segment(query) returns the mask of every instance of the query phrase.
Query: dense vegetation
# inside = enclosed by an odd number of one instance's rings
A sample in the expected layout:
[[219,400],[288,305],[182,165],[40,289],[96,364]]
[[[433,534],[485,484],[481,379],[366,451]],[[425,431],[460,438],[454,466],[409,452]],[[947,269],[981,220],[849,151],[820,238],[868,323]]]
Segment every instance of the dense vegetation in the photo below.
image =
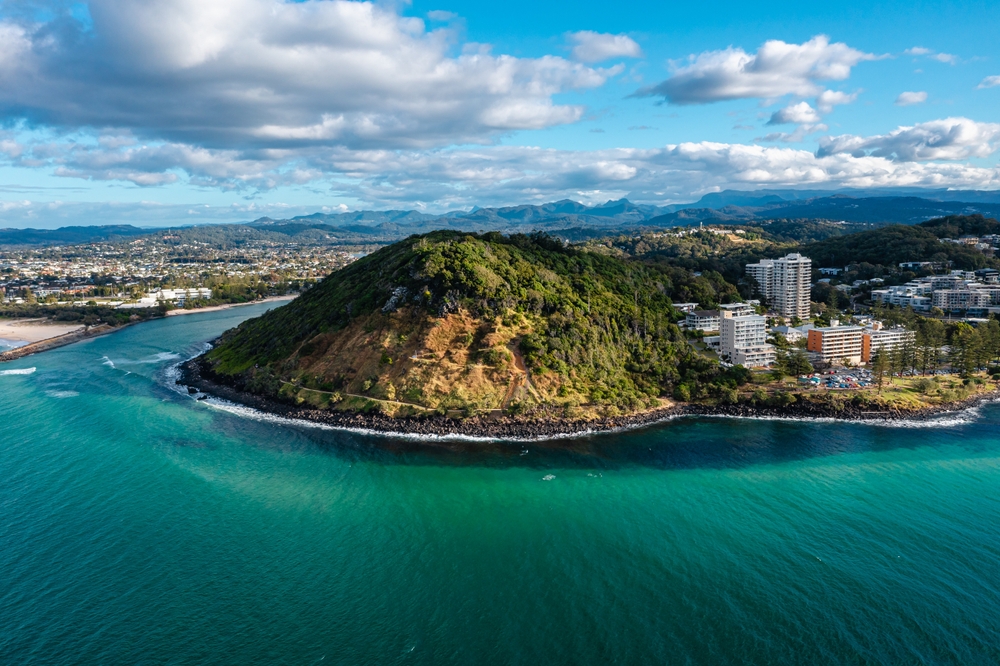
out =
[[997,219],[987,218],[980,214],[966,215],[948,216],[923,222],[919,226],[929,231],[939,238],[951,238],[955,239],[969,235],[982,236],[1000,233],[1000,223]]
[[6,304],[0,306],[0,318],[46,318],[56,322],[78,323],[90,326],[101,324],[117,326],[137,321],[143,321],[164,315],[166,311],[164,307],[121,310],[109,306],[91,305],[80,307],[71,307],[46,304]]
[[[363,322],[369,331],[385,325],[399,310],[434,319],[464,311],[480,322],[478,331],[469,335],[469,345],[502,327],[522,326],[518,344],[525,363],[534,377],[555,376],[560,395],[578,395],[584,403],[632,409],[656,404],[655,398],[670,394],[682,383],[697,394],[732,381],[718,374],[717,365],[693,352],[674,322],[679,318],[668,295],[675,286],[671,274],[639,262],[565,247],[561,241],[542,235],[473,234],[443,231],[410,238],[359,260],[337,272],[288,305],[230,330],[207,356],[216,374],[259,392],[276,394],[281,382],[296,377],[300,359],[312,355],[323,335]],[[405,331],[398,324],[391,333],[397,341],[421,330],[411,317]],[[479,355],[487,364],[504,355],[503,349],[482,349]],[[382,364],[392,365],[392,348],[387,347]],[[378,377],[369,379],[364,390],[371,390]]]
[[[831,238],[802,246],[801,252],[812,259],[814,266],[830,266],[839,267],[854,263],[865,263],[896,266],[900,263],[913,261],[952,262],[954,267],[969,270],[982,268],[992,263],[985,255],[974,248],[962,245],[940,242],[941,237],[950,237],[943,233],[936,235],[940,231],[953,233],[960,228],[962,218],[942,218],[953,222],[934,220],[918,226],[895,225],[849,235]],[[956,233],[955,238],[965,233]]]

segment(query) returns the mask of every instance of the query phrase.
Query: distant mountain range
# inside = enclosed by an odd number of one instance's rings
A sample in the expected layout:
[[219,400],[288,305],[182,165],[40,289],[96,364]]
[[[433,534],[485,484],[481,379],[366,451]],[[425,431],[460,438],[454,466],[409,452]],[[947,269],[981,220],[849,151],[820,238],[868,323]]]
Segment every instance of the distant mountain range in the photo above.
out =
[[[988,217],[1000,217],[1000,191],[967,191],[886,189],[860,191],[772,190],[740,191],[730,190],[705,195],[698,202],[665,206],[636,204],[624,199],[591,207],[568,199],[541,205],[525,205],[457,211],[436,215],[409,210],[363,211],[330,214],[322,213],[277,220],[266,217],[238,225],[293,236],[305,229],[328,229],[339,236],[366,237],[386,241],[438,229],[511,232],[573,230],[578,236],[639,228],[686,226],[702,223],[733,223],[778,219],[817,219],[878,225],[893,224],[912,224],[947,215],[980,213]],[[0,245],[39,246],[113,240],[149,234],[154,230],[121,225],[100,227],[64,227],[56,230],[14,229],[0,230]]]

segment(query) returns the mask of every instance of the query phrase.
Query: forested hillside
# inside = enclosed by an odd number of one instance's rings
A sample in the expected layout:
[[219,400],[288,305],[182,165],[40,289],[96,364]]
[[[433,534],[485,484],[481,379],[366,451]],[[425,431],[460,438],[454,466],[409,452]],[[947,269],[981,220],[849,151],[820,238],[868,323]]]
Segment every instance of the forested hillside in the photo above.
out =
[[895,266],[902,262],[917,261],[952,262],[955,268],[970,270],[981,268],[991,264],[992,260],[976,249],[961,245],[941,242],[939,237],[930,230],[936,227],[892,225],[888,227],[832,238],[802,246],[801,252],[812,259],[814,266],[844,266],[851,263],[865,263]]
[[669,274],[642,263],[565,247],[561,241],[545,236],[437,232],[395,243],[335,273],[289,305],[244,323],[226,334],[206,358],[209,369],[217,378],[269,397],[312,399],[321,394],[338,405],[347,396],[376,398],[438,409],[473,409],[598,406],[626,410],[652,406],[682,381],[694,386],[717,379],[718,366],[693,353],[674,322],[678,319],[669,296],[674,284]]

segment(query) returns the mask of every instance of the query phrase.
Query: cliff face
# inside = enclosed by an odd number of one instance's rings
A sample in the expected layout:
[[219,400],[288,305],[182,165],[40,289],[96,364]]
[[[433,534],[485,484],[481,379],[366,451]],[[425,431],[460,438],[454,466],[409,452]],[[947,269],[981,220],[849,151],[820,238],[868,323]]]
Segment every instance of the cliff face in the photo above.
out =
[[291,303],[227,332],[200,364],[215,380],[261,396],[328,409],[354,410],[373,409],[400,414],[500,411],[516,413],[544,407],[575,414],[627,412],[658,406],[680,378],[708,370],[704,360],[694,356],[673,322],[677,317],[668,297],[669,280],[664,274],[639,263],[573,250],[548,237],[436,232],[391,245],[338,271]]

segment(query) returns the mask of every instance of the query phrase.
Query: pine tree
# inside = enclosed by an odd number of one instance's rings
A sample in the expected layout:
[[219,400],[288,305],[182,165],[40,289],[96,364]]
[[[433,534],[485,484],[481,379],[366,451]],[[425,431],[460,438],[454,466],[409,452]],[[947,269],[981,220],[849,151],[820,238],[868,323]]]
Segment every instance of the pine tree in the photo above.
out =
[[875,380],[878,388],[878,393],[881,394],[885,374],[890,368],[890,364],[884,349],[880,348],[876,350],[872,360],[872,370],[875,376]]

